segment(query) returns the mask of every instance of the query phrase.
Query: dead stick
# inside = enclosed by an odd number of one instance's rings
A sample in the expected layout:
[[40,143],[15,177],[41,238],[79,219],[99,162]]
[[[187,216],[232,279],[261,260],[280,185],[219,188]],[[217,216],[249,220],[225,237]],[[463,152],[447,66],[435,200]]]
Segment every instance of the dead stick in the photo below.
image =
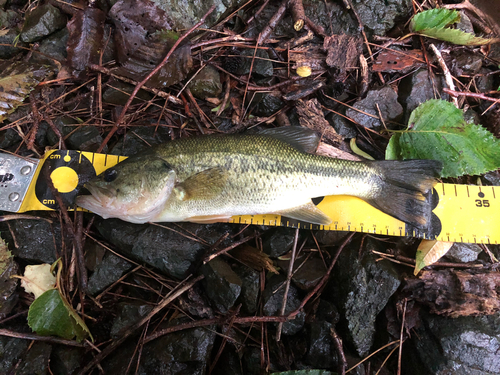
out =
[[496,103],[500,103],[500,99],[489,97],[485,95],[480,93],[466,92],[460,92],[452,90],[447,88],[443,88],[443,91],[448,94],[454,97],[462,96],[471,97],[484,100],[491,101]]
[[[447,85],[448,85],[449,89],[455,91],[455,86],[453,82],[453,79],[449,70],[442,56],[440,51],[437,49],[435,45],[431,43],[430,46],[432,50],[436,56],[439,64],[443,72],[445,79]],[[458,109],[459,107],[457,97],[452,97],[453,101],[453,103]]]
[[292,14],[292,18],[294,23],[294,28],[296,31],[300,31],[304,26],[305,22],[305,13],[303,4],[302,0],[289,0],[288,5],[290,10]]
[[96,152],[98,153],[102,152],[102,151],[113,135],[117,131],[123,120],[133,100],[138,92],[146,83],[149,79],[160,71],[167,62],[172,54],[185,38],[188,36],[204,23],[206,18],[214,11],[216,6],[214,4],[197,23],[177,40],[160,64],[147,75],[142,81],[137,84],[122,110],[119,117],[116,122],[114,126],[103,141],[101,145]]
[[270,20],[268,24],[267,24],[259,35],[257,41],[257,45],[262,45],[268,38],[279,22],[280,22],[284,15],[286,10],[286,7],[288,0],[282,0],[281,4],[276,12]]
[[342,339],[340,338],[335,330],[332,325],[330,329],[330,333],[332,337],[333,341],[338,357],[338,374],[341,375],[345,375],[347,367],[348,366],[343,347]]

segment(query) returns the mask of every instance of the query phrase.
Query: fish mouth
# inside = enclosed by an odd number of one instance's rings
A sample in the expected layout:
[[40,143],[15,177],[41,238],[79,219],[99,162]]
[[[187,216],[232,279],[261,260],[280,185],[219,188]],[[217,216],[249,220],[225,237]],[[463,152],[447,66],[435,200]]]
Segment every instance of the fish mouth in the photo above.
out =
[[110,208],[114,199],[113,199],[115,195],[108,189],[89,183],[84,186],[90,193],[90,195],[78,195],[76,198],[76,204],[81,207],[97,214],[105,218],[107,212]]

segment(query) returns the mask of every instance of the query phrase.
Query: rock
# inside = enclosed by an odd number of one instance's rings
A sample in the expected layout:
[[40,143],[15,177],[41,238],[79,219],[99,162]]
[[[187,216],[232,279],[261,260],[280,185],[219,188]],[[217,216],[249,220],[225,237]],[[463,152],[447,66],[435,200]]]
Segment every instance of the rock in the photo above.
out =
[[246,266],[242,265],[236,265],[233,269],[238,276],[241,280],[241,293],[240,298],[244,311],[249,314],[254,314],[257,310],[258,304],[258,300],[260,289],[260,276],[258,272]]
[[[34,54],[32,58],[35,62],[47,64],[54,64],[53,58],[54,59],[64,64],[67,55],[66,52],[66,45],[68,40],[69,34],[67,28],[63,28],[63,29],[43,39],[40,43],[39,50],[43,54]],[[51,57],[52,59],[45,57],[47,56]]]
[[65,27],[67,22],[66,17],[56,8],[50,4],[46,4],[44,5],[38,6],[34,9],[28,12],[25,17],[25,22],[21,31],[20,38],[23,42],[30,43],[40,40],[49,35]]
[[[281,275],[273,275],[268,281],[262,296],[263,304],[263,313],[267,316],[279,316],[281,311],[285,289],[285,278]],[[282,335],[293,335],[299,332],[303,328],[305,320],[305,311],[300,311],[295,318],[284,323],[282,329]],[[298,308],[301,302],[299,295],[299,291],[291,283],[287,297],[287,302],[285,312],[285,316]]]
[[16,291],[18,283],[18,279],[11,276],[18,275],[19,269],[18,264],[11,255],[10,257],[6,246],[0,237],[0,320],[8,316],[18,301],[18,294]]
[[343,137],[348,139],[357,137],[358,133],[355,126],[350,122],[343,117],[337,114],[333,113],[329,113],[326,117],[327,120],[335,130],[337,134]]
[[78,369],[80,369],[85,352],[83,348],[79,348],[75,347],[60,345],[54,345],[53,348],[50,360],[50,366],[51,370],[54,375],[69,375],[76,374]]
[[204,225],[185,223],[180,224],[181,229],[177,227],[175,232],[155,225],[138,225],[124,222],[117,219],[102,220],[98,219],[95,224],[102,236],[115,245],[119,250],[127,256],[145,263],[157,268],[171,277],[182,279],[187,276],[192,265],[200,260],[205,248],[203,244],[190,238],[193,235],[183,236],[182,227],[196,236],[200,236],[205,240],[214,242],[230,229],[227,224],[218,224]]
[[116,155],[130,156],[145,150],[151,146],[166,142],[170,140],[170,132],[169,128],[162,126],[156,127],[156,120],[153,126],[141,126],[135,127],[127,132],[113,147],[109,153]]
[[243,0],[219,0],[193,1],[194,0],[180,2],[177,0],[152,0],[158,7],[166,12],[169,16],[173,29],[181,30],[185,30],[190,28],[200,20],[203,15],[207,12],[212,5],[216,5],[215,10],[208,17],[203,27],[211,27],[220,19],[230,14],[229,13],[246,2]]
[[373,343],[376,329],[375,324],[377,316],[385,306],[390,298],[400,285],[399,276],[392,263],[385,261],[376,262],[377,257],[370,252],[374,250],[382,251],[375,240],[369,238],[365,239],[365,246],[361,257],[359,257],[359,242],[356,241],[342,251],[332,273],[332,278],[328,284],[327,291],[323,296],[327,296],[341,310],[341,324],[338,329],[343,329],[346,339],[356,350],[360,357],[364,357],[369,353]]
[[126,329],[130,327],[146,316],[153,308],[151,305],[142,305],[138,304],[122,303],[118,308],[118,316],[114,319],[110,334],[113,339],[117,339],[122,336]]
[[[123,106],[127,101],[134,88],[134,86],[130,84],[120,81],[114,79],[109,81],[108,85],[103,89],[103,95],[102,99],[104,103],[107,103],[118,106]],[[132,101],[132,105],[136,105],[152,99],[154,97],[150,93],[140,89],[136,96]]]
[[15,144],[21,141],[21,137],[18,134],[14,129],[11,128],[3,131],[0,131],[0,148],[2,149],[6,149]]
[[335,245],[339,245],[344,239],[345,241],[346,236],[350,234],[350,232],[342,231],[327,231],[321,230],[323,231],[319,231],[315,232],[315,236],[319,244],[324,245],[330,246]]
[[[255,52],[255,60],[254,58],[254,49],[245,49],[241,52],[233,51],[238,56],[232,56],[226,59],[224,67],[231,73],[237,75],[248,75],[250,72],[250,68],[252,68],[252,73],[262,77],[272,77],[274,72],[273,64],[270,60],[269,54],[265,51],[260,49]],[[252,58],[254,60],[252,65]]]
[[307,327],[309,343],[309,348],[305,359],[306,363],[314,368],[333,369],[337,367],[338,360],[330,330],[334,326],[330,323],[325,321],[317,322],[312,323]]
[[251,99],[251,110],[252,114],[259,116],[267,117],[273,115],[279,111],[284,105],[284,103],[279,92],[275,92],[265,93],[258,92],[254,95],[250,95]]
[[188,85],[188,87],[194,96],[198,98],[203,100],[207,98],[213,97],[217,97],[221,94],[222,90],[222,85],[220,81],[220,76],[219,71],[212,66],[211,65],[207,65],[200,71]]
[[[297,258],[294,263],[294,267],[292,279],[296,286],[303,290],[309,290],[315,287],[318,282],[322,279],[326,272],[326,268],[324,263],[320,256],[315,253],[306,260],[305,257]],[[278,260],[278,266],[284,270],[288,270],[290,260]]]
[[357,101],[353,106],[355,108],[363,112],[371,114],[376,117],[368,116],[351,108],[347,109],[346,114],[347,116],[357,123],[367,128],[378,130],[382,129],[384,127],[379,118],[380,112],[387,128],[392,126],[386,122],[391,121],[398,121],[401,117],[403,113],[403,108],[397,100],[397,93],[390,87],[386,86],[381,89],[368,91],[366,98]]
[[52,264],[56,259],[56,244],[61,244],[61,238],[60,225],[58,221],[51,223],[45,220],[33,219],[21,219],[9,222],[13,237],[11,241],[9,238],[10,234],[6,234],[6,242],[13,244],[12,254],[18,257],[30,261],[41,263],[48,263]]
[[481,247],[477,244],[459,243],[454,243],[450,249],[445,256],[455,262],[472,262],[477,260],[478,256],[482,251]]
[[205,277],[202,282],[207,296],[211,302],[212,306],[225,315],[228,311],[234,305],[241,292],[242,281],[226,262],[219,257],[217,257],[212,260],[201,267],[201,271]]
[[89,279],[87,291],[90,295],[95,295],[118,280],[124,273],[132,268],[132,264],[124,259],[110,252],[107,252],[103,259],[96,267],[94,272]]
[[[0,59],[9,59],[14,56],[18,53],[23,51],[19,48],[13,47],[11,46],[14,45],[15,41],[20,32],[15,29],[11,29],[5,34],[0,36]],[[19,40],[17,46],[26,48],[27,44]]]
[[356,10],[366,31],[368,34],[383,35],[388,31],[394,27],[399,19],[405,18],[407,19],[411,14],[412,9],[411,0],[353,0],[352,5]]
[[[500,358],[498,354],[500,350],[500,314],[474,317],[447,318],[422,312],[420,316],[422,323],[410,338],[415,350],[407,349],[407,354],[414,358],[406,367],[403,360],[403,373],[413,375],[424,373],[438,375],[452,374],[457,375],[490,375],[499,373],[500,365]],[[420,362],[420,367],[414,364]]]
[[[142,360],[135,373],[140,375],[155,374],[166,374],[179,375],[183,374],[202,375],[205,373],[215,337],[215,327],[209,327],[205,328],[196,328],[168,334],[148,343],[143,346],[141,356]],[[110,358],[104,361],[102,365],[106,373],[113,374],[125,374],[131,360],[137,348],[137,343],[135,340],[114,353]],[[136,363],[134,359],[133,368],[135,369]]]
[[[427,70],[420,70],[412,74],[412,76],[402,80],[400,88],[400,101],[405,104],[405,117],[408,118],[412,111],[422,103],[430,99],[435,99],[433,85]],[[443,80],[437,76],[434,81],[435,81],[436,90],[441,93],[441,90],[443,86]],[[446,100],[448,96],[444,93],[441,98]]]
[[[16,12],[12,10],[6,10],[0,9],[0,28],[5,29],[14,29],[21,19],[21,16]],[[1,4],[0,8],[2,8]]]
[[276,258],[284,254],[290,250],[294,242],[295,232],[289,228],[272,228],[267,231],[264,236],[263,241],[263,251],[267,254],[272,258]]
[[472,52],[465,49],[461,49],[450,52],[450,56],[452,60],[449,67],[453,75],[459,76],[463,74],[468,75],[475,75],[481,70],[483,61],[482,57]]
[[19,367],[16,368],[15,373],[17,375],[43,375],[47,374],[52,347],[50,344],[39,341],[35,341],[23,358],[23,360],[19,363]]
[[13,338],[5,336],[0,336],[0,373],[4,374],[15,373],[15,367],[22,358],[28,346],[29,342],[28,340]]
[[[102,143],[103,139],[97,127],[90,125],[84,125],[80,126],[75,120],[69,117],[60,116],[56,118],[54,121],[55,126],[61,131],[62,135],[66,137],[65,142],[69,149],[94,152],[99,148]],[[58,144],[59,139],[53,130],[49,129],[47,132],[47,139],[50,144]],[[103,152],[107,152],[107,148],[103,151]]]

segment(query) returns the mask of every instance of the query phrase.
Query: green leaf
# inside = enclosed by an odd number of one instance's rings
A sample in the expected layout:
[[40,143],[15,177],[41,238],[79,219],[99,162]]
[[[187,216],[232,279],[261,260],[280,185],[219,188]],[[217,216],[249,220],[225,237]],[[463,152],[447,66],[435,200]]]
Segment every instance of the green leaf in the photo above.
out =
[[490,44],[496,41],[495,39],[477,37],[470,33],[463,32],[462,30],[445,28],[441,29],[434,28],[432,29],[424,29],[418,32],[424,36],[449,42],[458,45],[463,45],[474,46],[481,45]]
[[458,29],[445,28],[445,27],[460,21],[460,16],[459,11],[442,8],[424,11],[415,15],[410,22],[410,30],[424,36],[445,41],[459,45],[483,45],[498,42],[499,39],[495,38],[481,38]]
[[456,23],[460,21],[460,16],[459,12],[455,10],[451,10],[443,8],[438,8],[421,12],[417,14],[411,19],[410,26],[410,30],[413,32],[419,32],[422,30],[433,28],[443,28],[449,25]]
[[468,123],[464,120],[462,111],[449,102],[442,100],[430,100],[420,105],[412,113],[409,120],[409,129],[400,133],[390,142],[386,152],[386,159],[431,159],[443,161],[444,167],[440,177],[457,177],[463,175],[478,175],[500,168],[500,141],[484,128],[479,125]]
[[60,293],[57,289],[52,289],[45,292],[32,303],[28,312],[28,323],[32,330],[41,335],[46,336],[53,335],[68,339],[76,338],[79,342],[89,335],[92,337],[87,327],[83,321]]
[[49,73],[49,69],[46,67],[19,62],[13,63],[9,61],[0,64],[0,124],[5,119],[7,115],[15,111],[29,94]]

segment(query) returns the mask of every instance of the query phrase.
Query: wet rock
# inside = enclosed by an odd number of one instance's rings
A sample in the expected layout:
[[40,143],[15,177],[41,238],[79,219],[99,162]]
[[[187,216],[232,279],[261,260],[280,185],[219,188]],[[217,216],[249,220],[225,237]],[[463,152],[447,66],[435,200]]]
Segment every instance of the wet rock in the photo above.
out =
[[6,149],[11,146],[21,141],[21,137],[18,134],[14,129],[6,129],[8,130],[0,131],[0,148],[2,149]]
[[118,316],[114,319],[110,334],[113,339],[117,339],[122,336],[126,329],[130,327],[141,319],[145,317],[152,309],[152,305],[144,305],[124,303],[118,307]]
[[[55,119],[54,122],[55,126],[61,131],[62,135],[66,137],[65,142],[69,149],[94,152],[99,148],[102,143],[103,139],[97,127],[89,125],[84,125],[80,126],[74,119],[62,116]],[[57,144],[60,140],[51,128],[47,132],[47,138],[50,144]],[[108,150],[105,148],[104,152]]]
[[127,132],[113,147],[109,153],[116,155],[131,156],[147,149],[151,146],[166,142],[170,140],[170,132],[169,128],[163,126],[157,127],[156,124],[151,126],[143,126],[135,127]]
[[475,33],[473,25],[470,19],[465,12],[466,11],[461,10],[459,11],[460,15],[460,19],[455,25],[456,28],[464,32],[473,34]]
[[35,219],[31,220],[27,219],[21,219],[11,223],[10,228],[12,232],[13,238],[8,240],[9,236],[6,232],[7,237],[6,241],[12,244],[12,251],[13,255],[26,260],[42,263],[53,263],[56,259],[56,246],[61,243],[60,226],[58,222],[49,223],[48,221]]
[[[54,63],[52,59],[56,60],[64,64],[66,57],[66,45],[68,40],[69,34],[67,28],[63,28],[63,29],[57,32],[42,40],[38,49],[42,54],[33,54],[33,60],[40,63],[50,64]],[[49,56],[50,58],[45,57]]]
[[411,341],[415,349],[406,352],[413,357],[419,356],[421,366],[415,366],[413,361],[405,368],[404,364],[402,373],[414,375],[425,373],[439,375],[451,374],[460,375],[490,375],[499,373],[500,365],[500,358],[498,354],[500,350],[500,314],[495,315],[474,317],[447,318],[422,312],[420,316],[422,323],[416,330],[416,334],[411,336]]
[[373,343],[376,328],[375,324],[377,316],[385,306],[392,295],[400,285],[397,272],[393,267],[392,263],[385,261],[376,262],[376,256],[371,254],[371,250],[382,250],[376,241],[369,238],[365,240],[365,245],[361,257],[359,257],[359,242],[353,242],[349,248],[345,248],[339,257],[332,274],[332,278],[328,285],[326,294],[339,309],[342,317],[339,329],[343,329],[346,339],[356,350],[358,354],[362,357],[368,354]]
[[238,348],[230,342],[227,342],[212,372],[213,374],[228,375],[247,375],[243,371]]
[[66,16],[62,14],[59,10],[50,4],[46,4],[44,5],[38,6],[34,9],[26,14],[25,21],[20,37],[23,42],[30,43],[37,41],[65,27],[66,25]]
[[267,117],[272,115],[278,112],[284,105],[284,103],[279,92],[273,92],[269,93],[256,93],[255,95],[251,95],[252,99],[251,104],[251,111],[254,115]]
[[173,29],[179,30],[188,29],[198,22],[201,18],[209,9],[212,5],[216,5],[214,12],[210,14],[205,23],[205,27],[211,27],[220,19],[228,15],[231,11],[244,4],[245,0],[208,0],[201,2],[192,0],[179,2],[178,0],[152,0],[158,7],[166,12],[169,16]]
[[247,375],[261,375],[261,353],[259,348],[252,346],[246,346],[243,355],[242,361],[243,373]]
[[51,370],[54,375],[71,375],[76,373],[81,366],[84,354],[84,349],[75,347],[59,345],[54,345],[52,351],[50,362],[50,366]]
[[3,29],[11,29],[15,27],[20,21],[21,20],[21,16],[16,12],[12,10],[5,10],[0,9],[0,27]]
[[449,67],[453,75],[459,76],[463,74],[470,75],[474,75],[478,73],[482,67],[482,57],[471,51],[464,49],[450,51],[450,55],[452,62]]
[[358,133],[355,126],[350,122],[343,117],[334,113],[331,113],[326,116],[327,120],[339,135],[343,137],[348,139],[352,138],[357,137]]
[[339,245],[346,237],[346,236],[350,234],[350,232],[342,231],[317,231],[315,234],[315,238],[316,238],[319,244],[324,245],[330,246],[335,245]]
[[182,227],[209,242],[215,242],[226,231],[230,230],[228,225],[222,224],[202,225],[186,223],[181,224],[181,228],[177,227],[175,232],[155,225],[138,225],[124,222],[116,219],[96,220],[96,226],[103,237],[115,245],[125,255],[155,267],[170,276],[181,279],[186,277],[193,263],[198,262],[204,251],[204,245],[195,240],[191,239],[192,234],[183,237]]
[[252,73],[262,77],[271,77],[274,73],[272,61],[271,63],[269,55],[266,51],[258,49],[255,53],[255,59],[253,59],[254,55],[254,49],[246,49],[240,52],[234,50],[232,54],[237,54],[237,56],[233,56],[226,59],[224,66],[229,72],[238,75],[249,75],[251,67],[252,69]]
[[[400,91],[400,99],[405,105],[405,117],[409,117],[412,111],[422,103],[430,99],[435,99],[433,84],[427,70],[419,70],[412,75],[412,76],[402,80]],[[434,82],[437,92],[441,92],[443,86],[442,79],[438,77],[434,77]],[[446,100],[447,95],[443,94],[441,98]]]
[[4,248],[6,252],[4,254],[4,250],[0,249],[0,319],[4,318],[12,311],[18,300],[18,295],[16,291],[18,283],[18,279],[11,277],[18,274],[18,266],[14,259],[6,250],[6,245],[4,245],[2,240],[0,237],[0,248]]
[[328,322],[325,321],[321,322],[314,322],[307,326],[309,345],[309,349],[305,359],[306,363],[314,368],[334,369],[337,366],[338,360],[331,334],[331,329],[334,326]]
[[369,116],[350,108],[346,112],[347,116],[357,123],[367,128],[378,130],[382,129],[383,125],[379,118],[381,114],[387,127],[391,127],[388,121],[398,121],[403,113],[403,108],[397,99],[397,93],[390,87],[387,86],[377,90],[372,90],[368,92],[366,98],[357,101],[353,106],[355,108],[363,112],[371,114],[376,117]]
[[118,256],[108,251],[100,263],[96,267],[94,272],[89,279],[87,292],[92,295],[95,295],[116,281],[127,271],[131,269],[133,265],[129,262]]
[[46,343],[38,341],[35,341],[28,351],[16,370],[15,373],[21,375],[45,375],[49,366],[49,361],[51,353],[52,346]]
[[219,71],[212,66],[208,65],[202,69],[188,85],[188,87],[194,96],[198,98],[203,100],[210,97],[217,97],[221,94],[222,90],[222,85],[220,81],[220,76]]
[[[157,374],[163,374],[180,375],[184,374],[203,375],[205,372],[216,334],[215,327],[209,327],[205,328],[196,328],[168,334],[144,345],[141,355],[141,362],[136,373],[140,375]],[[106,373],[115,374],[125,373],[137,347],[137,342],[134,340],[112,356],[107,360],[103,362],[103,367]],[[133,361],[133,369],[137,363]]]
[[293,231],[288,228],[272,228],[266,232],[263,241],[263,251],[267,254],[272,258],[276,258],[284,254],[290,250],[293,244],[295,235],[294,231]]
[[370,34],[383,35],[395,26],[398,19],[406,18],[407,19],[411,14],[412,9],[411,0],[353,0],[352,3],[357,12],[366,31]]
[[[5,34],[0,36],[0,59],[8,59],[14,56],[18,53],[22,51],[20,48],[12,47],[15,43],[15,39],[18,37],[19,33],[16,29],[11,29]],[[19,41],[17,46],[21,47],[25,47],[26,43]]]
[[[294,263],[294,267],[292,279],[296,286],[303,290],[311,290],[321,279],[325,275],[326,271],[325,263],[323,261],[320,256],[315,254],[306,259],[305,256],[296,259]],[[290,260],[278,260],[278,266],[284,270],[288,270]]]
[[258,299],[260,290],[260,276],[258,272],[246,266],[240,265],[236,265],[233,269],[238,276],[241,280],[241,298],[240,298],[244,311],[250,314],[254,314],[257,310]]
[[477,260],[478,256],[482,251],[481,247],[477,244],[459,243],[454,243],[450,250],[446,253],[446,257],[456,262],[472,262]]
[[[135,86],[121,81],[115,80],[111,80],[103,91],[103,102],[119,106],[123,106],[127,101]],[[153,96],[149,93],[143,90],[139,90],[136,96],[132,101],[132,105],[136,105],[152,99]]]
[[222,313],[227,313],[229,310],[235,303],[241,292],[242,281],[226,262],[219,257],[217,257],[212,260],[201,267],[201,271],[205,277],[202,282],[207,296],[211,302],[212,306]]
[[21,358],[23,354],[26,350],[28,346],[29,342],[28,340],[13,338],[5,336],[0,336],[0,373],[4,374],[8,374],[14,371],[14,367]]
[[[285,277],[281,275],[276,275],[271,277],[268,281],[263,294],[263,313],[267,316],[279,316],[281,311],[285,289]],[[305,320],[305,311],[300,311],[295,318],[283,324],[282,333],[284,335],[293,335],[299,332],[303,328]],[[287,297],[287,302],[285,311],[285,315],[294,311],[299,307],[301,300],[298,289],[291,283]]]

